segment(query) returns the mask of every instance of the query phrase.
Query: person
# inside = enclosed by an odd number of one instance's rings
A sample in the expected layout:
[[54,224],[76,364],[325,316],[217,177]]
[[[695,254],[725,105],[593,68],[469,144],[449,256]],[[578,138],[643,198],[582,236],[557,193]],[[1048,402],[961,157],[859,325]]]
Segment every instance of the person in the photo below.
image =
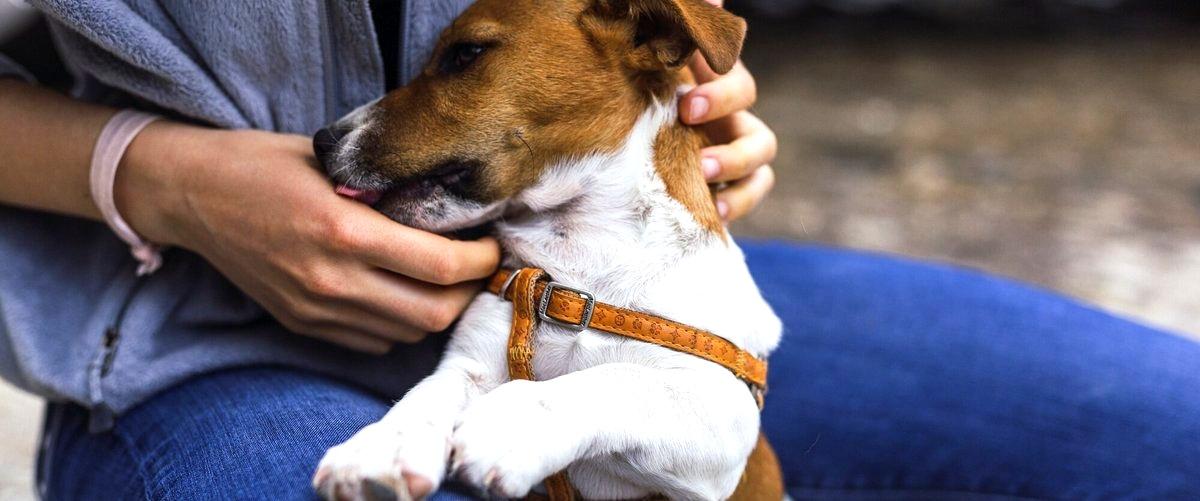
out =
[[[382,415],[390,403],[435,365],[449,325],[496,267],[500,251],[493,239],[454,240],[404,227],[339,196],[315,167],[309,134],[412,77],[431,50],[437,34],[469,0],[233,3],[40,0],[58,50],[76,81],[70,97],[43,90],[12,60],[1,56],[0,121],[0,371],[6,379],[49,400],[38,462],[38,491],[44,499],[312,499],[309,478],[323,452]],[[742,242],[754,275],[785,323],[785,341],[774,355],[763,425],[781,455],[789,493],[796,498],[1189,498],[1200,494],[1200,345],[1129,322],[1047,292],[964,270],[848,251],[775,242]],[[703,151],[708,179],[729,184],[715,196],[724,218],[735,219],[757,205],[773,183],[774,133],[750,113],[755,84],[744,67],[718,78],[695,61],[701,84],[681,101],[681,119],[705,127],[718,145]],[[121,107],[159,114],[113,162],[112,192],[95,194],[90,178],[101,134]],[[128,247],[100,222],[105,198],[139,238],[168,248],[153,274],[146,253],[132,258]],[[451,482],[434,499],[459,499],[472,494]]]

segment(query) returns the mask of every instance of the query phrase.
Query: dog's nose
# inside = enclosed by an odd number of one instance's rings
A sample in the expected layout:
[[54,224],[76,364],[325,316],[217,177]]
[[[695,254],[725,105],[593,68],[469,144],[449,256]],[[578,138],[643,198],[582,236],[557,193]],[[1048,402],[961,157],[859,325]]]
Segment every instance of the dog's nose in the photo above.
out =
[[346,131],[334,126],[321,129],[314,135],[313,144],[315,155],[322,165],[328,166],[328,162],[335,153],[340,142]]

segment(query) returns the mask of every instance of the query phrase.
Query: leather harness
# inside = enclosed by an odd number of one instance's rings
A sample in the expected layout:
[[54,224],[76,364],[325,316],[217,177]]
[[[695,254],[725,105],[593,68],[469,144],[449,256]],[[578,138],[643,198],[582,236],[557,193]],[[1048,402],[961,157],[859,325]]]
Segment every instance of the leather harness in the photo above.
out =
[[[514,312],[508,344],[508,365],[510,379],[536,380],[533,370],[534,335],[538,320],[580,332],[590,329],[635,339],[696,356],[723,366],[748,385],[761,410],[766,389],[767,363],[717,335],[660,317],[598,302],[592,294],[551,281],[542,269],[525,268],[514,272],[502,269],[493,276],[488,285],[488,291],[514,303]],[[544,485],[549,501],[575,501],[578,497],[564,470],[546,479]]]

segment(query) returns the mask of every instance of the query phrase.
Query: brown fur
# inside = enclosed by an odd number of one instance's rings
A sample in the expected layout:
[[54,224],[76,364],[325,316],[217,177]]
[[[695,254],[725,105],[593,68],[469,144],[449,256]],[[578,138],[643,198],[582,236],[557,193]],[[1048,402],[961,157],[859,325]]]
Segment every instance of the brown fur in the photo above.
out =
[[662,129],[656,139],[654,146],[655,166],[667,189],[668,194],[683,205],[705,229],[724,238],[725,234],[723,223],[713,203],[713,194],[703,177],[697,153],[705,142],[703,136],[693,128],[680,124],[673,124]]
[[764,435],[760,434],[756,446],[748,459],[741,481],[728,501],[774,501],[784,499],[784,484],[781,468],[775,452]]
[[[652,100],[664,101],[674,93],[687,60],[698,48],[716,70],[729,70],[739,54],[745,29],[744,21],[701,0],[479,0],[442,34],[433,59],[413,83],[386,96],[376,110],[376,125],[367,129],[359,159],[390,180],[416,179],[453,160],[481,165],[470,187],[470,196],[483,204],[512,196],[537,181],[545,167],[563,159],[617,150]],[[707,230],[724,234],[699,166],[700,135],[681,125],[666,128],[655,141],[656,165],[671,196],[682,203]],[[490,48],[465,72],[450,75],[440,70],[440,62],[460,43],[482,44]]]
[[[416,177],[450,159],[485,162],[478,195],[482,202],[510,197],[536,181],[546,166],[563,158],[617,149],[643,109],[646,101],[629,85],[611,51],[597,49],[578,23],[583,2],[550,2],[531,0],[484,1],[475,3],[442,36],[432,61],[412,84],[387,96],[381,103],[384,116],[374,141],[374,148],[362,152],[367,162],[397,178]],[[488,44],[492,46],[469,71],[456,75],[441,75],[437,64],[445,52],[461,42]]]

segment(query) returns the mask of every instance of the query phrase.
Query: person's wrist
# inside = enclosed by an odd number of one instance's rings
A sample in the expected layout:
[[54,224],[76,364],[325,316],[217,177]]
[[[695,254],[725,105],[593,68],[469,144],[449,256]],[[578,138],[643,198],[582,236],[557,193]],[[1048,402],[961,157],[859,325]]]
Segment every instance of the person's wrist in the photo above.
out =
[[213,150],[204,145],[213,130],[160,120],[149,125],[134,139],[121,159],[113,189],[116,205],[121,215],[142,238],[153,243],[168,246],[186,246],[184,231],[189,215],[184,172],[199,165],[195,160],[198,153]]

